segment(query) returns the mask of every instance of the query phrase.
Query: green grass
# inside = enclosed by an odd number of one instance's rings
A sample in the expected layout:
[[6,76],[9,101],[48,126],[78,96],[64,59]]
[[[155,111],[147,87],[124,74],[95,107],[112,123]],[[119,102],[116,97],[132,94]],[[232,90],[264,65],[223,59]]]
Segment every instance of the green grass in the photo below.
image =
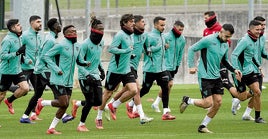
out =
[[[257,124],[251,121],[242,121],[241,117],[248,101],[241,103],[242,107],[235,116],[231,114],[230,108],[231,106],[231,97],[227,91],[223,97],[223,103],[219,112],[209,125],[208,128],[214,132],[214,134],[201,134],[197,132],[197,128],[206,114],[206,110],[192,106],[189,106],[183,114],[180,114],[178,110],[178,104],[183,95],[188,95],[195,98],[200,98],[200,94],[197,85],[175,85],[171,91],[170,100],[170,107],[172,111],[172,114],[176,116],[176,120],[172,121],[161,121],[161,113],[156,113],[151,110],[151,102],[145,101],[149,98],[155,98],[159,88],[158,86],[153,86],[149,94],[148,94],[142,98],[143,104],[143,108],[146,114],[154,118],[154,121],[148,124],[142,125],[139,124],[139,119],[129,119],[126,114],[125,104],[122,104],[118,109],[117,116],[117,120],[108,122],[109,121],[104,120],[104,130],[96,130],[94,120],[98,112],[92,109],[87,119],[86,124],[90,131],[85,133],[78,133],[76,130],[81,112],[81,108],[78,109],[78,118],[66,124],[59,123],[56,129],[62,132],[62,135],[46,135],[46,131],[50,124],[56,112],[56,108],[50,107],[48,106],[43,109],[40,118],[44,119],[34,124],[20,124],[19,120],[23,113],[33,92],[31,92],[26,96],[16,100],[13,104],[15,111],[15,115],[10,115],[4,103],[0,106],[0,124],[3,126],[0,128],[1,138],[18,139],[24,138],[41,139],[51,138],[60,139],[87,139],[92,138],[109,139],[118,138],[123,139],[128,138],[159,139],[167,138],[178,139],[178,138],[185,139],[221,139],[226,138],[230,139],[237,138],[244,138],[251,139],[255,138],[262,139],[267,138],[268,134],[268,128],[267,124]],[[268,89],[263,91],[262,100],[262,112],[261,114],[264,119],[268,120],[268,113],[267,109],[268,105]],[[72,99],[83,99],[80,89],[74,89]],[[53,97],[50,91],[46,91],[43,97],[45,99],[52,99]],[[67,111],[69,114],[72,108],[70,106]],[[252,116],[254,116],[254,112],[252,112]],[[9,92],[7,96],[11,95]]]

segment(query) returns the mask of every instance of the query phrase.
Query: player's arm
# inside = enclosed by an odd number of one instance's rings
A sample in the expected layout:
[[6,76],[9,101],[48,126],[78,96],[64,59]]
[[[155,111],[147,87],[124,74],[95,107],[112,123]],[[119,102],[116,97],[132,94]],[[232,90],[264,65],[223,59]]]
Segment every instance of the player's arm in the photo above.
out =
[[122,54],[131,52],[133,48],[132,49],[130,45],[127,49],[122,49],[121,39],[123,39],[121,35],[119,34],[117,34],[113,39],[113,40],[110,46],[109,47],[108,51],[113,54]]
[[195,52],[196,52],[208,47],[210,45],[208,44],[209,42],[210,41],[204,38],[201,39],[201,40],[197,42],[193,45],[188,48],[188,65],[190,74],[194,74],[197,70],[197,68],[195,66],[194,56]]

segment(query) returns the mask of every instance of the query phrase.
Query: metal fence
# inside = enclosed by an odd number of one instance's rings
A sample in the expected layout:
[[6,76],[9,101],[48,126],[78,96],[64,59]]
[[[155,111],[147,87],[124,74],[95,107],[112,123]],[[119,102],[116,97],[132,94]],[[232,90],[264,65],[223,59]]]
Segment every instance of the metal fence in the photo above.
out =
[[[49,4],[46,5],[45,16],[45,23],[49,17],[57,17],[61,16],[63,20],[69,20],[73,21],[76,19],[86,19],[82,21],[89,21],[88,17],[89,13],[94,12],[97,16],[104,17],[114,17],[122,15],[126,13],[130,13],[150,16],[158,15],[175,14],[184,15],[199,14],[205,11],[209,10],[213,10],[218,13],[222,11],[234,11],[248,12],[248,20],[252,19],[254,15],[261,15],[268,12],[268,0],[41,0]],[[0,0],[1,7],[0,14],[0,30],[4,28],[5,22],[9,19],[13,18],[14,13],[13,12],[13,4],[15,3],[26,2],[21,0]],[[59,12],[57,11],[56,2],[58,2]],[[38,8],[38,6],[35,7]]]
[[[248,11],[250,7],[248,3],[253,2],[253,7],[255,12],[261,12],[267,9],[268,0],[208,0],[59,0],[59,4],[61,11],[63,17],[70,16],[85,16],[85,9],[88,8],[90,12],[94,12],[100,16],[106,16],[121,15],[127,13],[131,13],[147,15],[160,14],[188,13],[199,12],[203,12],[209,10],[224,11],[239,10],[244,11]],[[50,16],[56,16],[55,7],[55,1],[50,0]]]

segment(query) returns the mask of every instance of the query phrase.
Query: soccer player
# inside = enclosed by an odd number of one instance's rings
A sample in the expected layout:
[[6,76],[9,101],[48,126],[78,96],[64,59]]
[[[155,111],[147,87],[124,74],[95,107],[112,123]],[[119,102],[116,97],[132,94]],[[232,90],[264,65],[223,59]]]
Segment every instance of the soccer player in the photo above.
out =
[[203,32],[203,36],[207,36],[212,34],[215,33],[220,32],[222,27],[218,21],[217,23],[217,17],[214,11],[208,11],[204,13],[204,17],[205,25],[208,27],[204,29]]
[[[220,75],[221,73],[221,78],[224,84],[224,86],[231,94],[233,98],[232,101],[232,105],[231,109],[233,114],[235,115],[237,110],[237,108],[238,110],[241,106],[239,102],[239,99],[234,96],[233,94],[237,92],[236,88],[234,88],[230,81],[229,76],[228,70],[221,64],[221,70]],[[213,11],[208,11],[204,13],[204,17],[205,25],[208,27],[203,30],[203,36],[207,36],[220,31],[222,27],[218,21],[217,22],[217,17],[215,12]],[[229,39],[229,46],[231,42]],[[234,79],[235,81],[235,78]]]
[[22,33],[22,42],[23,46],[25,44],[26,46],[25,55],[23,55],[22,60],[22,65],[21,65],[23,72],[25,75],[28,83],[30,79],[33,88],[35,88],[36,77],[35,76],[33,73],[35,64],[37,59],[38,59],[38,53],[41,43],[41,37],[38,31],[40,31],[42,28],[42,21],[40,16],[34,15],[32,16],[31,16],[29,20],[30,24],[30,28]]
[[111,44],[109,47],[109,52],[113,54],[112,55],[108,68],[106,76],[105,87],[102,98],[102,104],[103,105],[99,106],[98,113],[96,119],[97,121],[102,120],[102,114],[107,101],[111,96],[113,92],[119,83],[122,82],[127,91],[123,93],[119,99],[113,102],[108,104],[108,106],[111,116],[113,120],[116,120],[116,110],[120,104],[134,97],[137,92],[137,87],[134,75],[133,74],[130,69],[130,60],[133,49],[133,35],[132,37],[134,22],[134,18],[132,14],[124,14],[121,18],[120,22],[121,30],[115,35]]
[[58,109],[55,116],[52,121],[50,126],[46,133],[49,134],[61,134],[61,132],[56,131],[55,128],[59,121],[63,116],[68,108],[69,102],[72,92],[74,71],[75,67],[75,63],[76,63],[82,66],[89,66],[91,62],[84,61],[79,55],[79,50],[80,46],[77,42],[77,35],[76,28],[72,25],[68,25],[63,28],[64,39],[59,43],[54,46],[45,54],[44,59],[51,71],[51,75],[50,80],[51,88],[54,94],[55,98],[54,100],[42,100],[40,97],[38,100],[37,105],[35,110],[37,114],[41,111],[43,107],[48,105],[59,108]]
[[[258,80],[259,84],[259,88],[261,92],[262,90],[263,74],[261,66],[262,64],[262,58],[268,59],[268,54],[266,50],[265,49],[265,43],[266,39],[264,35],[265,30],[266,22],[265,18],[261,17],[262,16],[258,16],[254,18],[254,20],[261,23],[261,31],[259,39],[257,41],[258,45],[259,46],[255,47],[254,60],[254,73],[256,73]],[[253,108],[253,102],[254,96],[249,100],[248,105],[242,117],[242,120],[256,120],[250,116],[250,114]]]
[[[170,95],[170,91],[173,85],[173,80],[175,75],[178,71],[178,69],[181,63],[183,55],[184,55],[184,50],[186,42],[186,41],[182,33],[184,29],[184,25],[180,20],[176,20],[174,24],[172,30],[165,34],[164,35],[166,42],[169,46],[169,47],[165,52],[165,58],[166,68],[167,70],[170,74],[168,85],[169,87],[169,93]],[[154,110],[156,112],[161,112],[158,105],[161,100],[162,96],[162,91],[161,89],[156,99],[151,106]]]
[[[93,106],[97,106],[101,105],[102,101],[102,86],[101,82],[104,78],[100,78],[99,72],[99,66],[103,71],[104,75],[104,71],[101,64],[101,58],[102,50],[104,45],[104,41],[102,40],[104,32],[104,27],[101,21],[97,19],[94,15],[91,20],[91,32],[89,38],[88,38],[81,44],[81,48],[80,55],[87,61],[89,61],[93,64],[89,67],[78,66],[78,71],[79,83],[83,94],[85,98],[85,101],[81,101],[75,100],[72,101],[73,106],[72,109],[72,117],[76,117],[77,108],[82,105],[83,106],[82,113],[80,120],[80,122],[77,128],[77,131],[81,132],[85,132],[89,131],[85,125],[86,119],[92,107]],[[96,119],[96,128],[100,129],[104,128],[102,126],[102,121]]]
[[169,100],[169,93],[168,95],[169,89],[168,85],[169,79],[169,74],[166,70],[165,57],[164,59],[165,51],[167,48],[168,50],[168,45],[166,44],[165,39],[162,33],[163,33],[166,24],[166,20],[164,17],[158,16],[154,18],[154,27],[150,33],[148,33],[148,36],[149,42],[144,49],[145,49],[144,59],[143,70],[143,78],[144,76],[142,87],[140,93],[140,97],[142,97],[149,92],[151,87],[152,87],[154,81],[156,80],[157,84],[161,87],[162,92],[162,96],[163,110],[162,120],[174,120],[176,117],[170,114],[170,109],[168,108]]
[[220,32],[208,36],[203,38],[188,49],[188,59],[189,73],[192,74],[196,73],[197,69],[194,64],[194,53],[199,51],[201,52],[199,65],[198,66],[198,78],[200,89],[202,95],[202,99],[194,99],[187,96],[183,96],[182,101],[180,105],[180,112],[183,113],[188,105],[194,105],[198,107],[205,108],[209,108],[207,114],[203,120],[198,128],[198,132],[203,133],[213,133],[206,127],[212,119],[217,113],[220,108],[222,100],[223,91],[223,84],[221,80],[220,71],[220,65],[221,63],[230,71],[235,73],[238,77],[242,76],[240,71],[235,69],[229,64],[228,59],[228,52],[229,46],[227,42],[232,36],[234,32],[234,27],[230,24],[224,24]]
[[[135,25],[134,26],[134,36],[133,34],[134,41],[134,45],[131,57],[130,64],[131,71],[134,75],[136,80],[137,88],[137,93],[130,102],[126,103],[127,113],[128,117],[132,119],[133,118],[141,117],[140,118],[140,123],[143,124],[150,122],[154,119],[146,116],[144,112],[141,104],[140,95],[140,86],[137,72],[140,60],[141,57],[143,52],[144,46],[148,42],[147,33],[144,33],[146,23],[145,25],[145,22],[143,16],[139,15],[135,15],[134,18]],[[118,92],[114,98],[114,100],[118,100],[115,98],[119,98],[121,94],[123,94],[126,89],[127,88],[123,88],[120,92]],[[136,107],[136,111],[133,111],[134,103]]]
[[0,64],[0,75],[1,73],[0,82],[0,103],[5,98],[7,90],[9,89],[12,83],[19,86],[11,96],[4,100],[4,101],[7,106],[10,113],[10,114],[14,114],[15,112],[12,105],[13,101],[22,96],[26,94],[29,90],[29,86],[26,80],[25,76],[22,72],[21,66],[20,64],[21,60],[21,55],[25,53],[25,45],[21,46],[21,42],[20,37],[22,33],[22,28],[20,24],[18,19],[9,19],[7,23],[7,27],[9,31],[2,41],[1,43],[0,56],[1,63]]
[[42,44],[38,52],[39,52],[38,56],[34,70],[34,75],[36,78],[36,85],[34,90],[34,94],[30,100],[26,109],[20,120],[21,123],[33,123],[30,121],[37,120],[42,120],[38,118],[35,112],[32,112],[32,113],[29,119],[29,115],[33,109],[34,111],[39,98],[43,95],[43,91],[45,90],[46,85],[50,86],[49,79],[50,75],[50,71],[46,65],[46,64],[43,58],[44,58],[44,55],[54,46],[56,42],[56,38],[58,37],[58,33],[61,32],[61,26],[57,19],[55,18],[50,18],[52,19],[48,20],[47,25],[50,31],[48,35]]

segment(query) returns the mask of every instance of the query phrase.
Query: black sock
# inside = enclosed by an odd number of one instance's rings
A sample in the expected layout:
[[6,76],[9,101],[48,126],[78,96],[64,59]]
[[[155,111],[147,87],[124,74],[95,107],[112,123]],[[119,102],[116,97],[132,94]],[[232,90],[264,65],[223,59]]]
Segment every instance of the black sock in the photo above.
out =
[[260,111],[255,111],[255,119],[258,119],[260,116]]
[[11,103],[16,99],[18,99],[13,95],[8,98],[7,99],[9,103]]

